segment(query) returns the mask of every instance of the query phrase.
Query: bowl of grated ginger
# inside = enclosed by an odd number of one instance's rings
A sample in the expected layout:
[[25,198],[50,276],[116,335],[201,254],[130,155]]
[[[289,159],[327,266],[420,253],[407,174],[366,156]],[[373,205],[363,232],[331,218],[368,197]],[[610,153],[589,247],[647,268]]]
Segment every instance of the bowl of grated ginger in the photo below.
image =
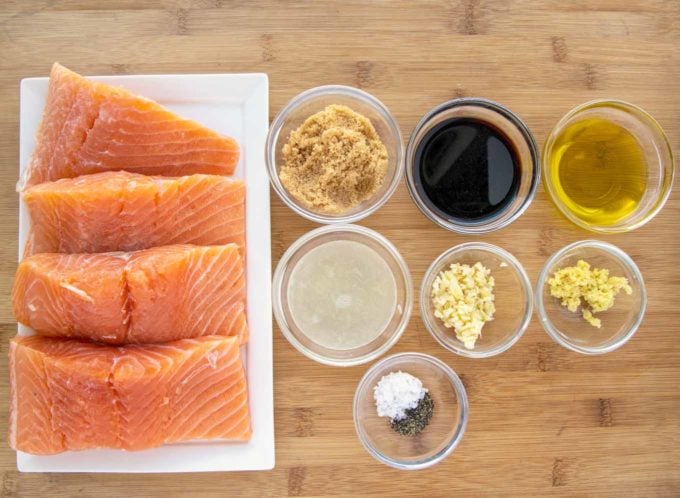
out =
[[619,248],[611,244],[593,240],[585,240],[568,245],[557,252],[547,260],[539,276],[535,292],[536,307],[543,328],[554,341],[568,349],[587,355],[594,355],[608,353],[619,348],[632,338],[642,321],[646,306],[646,290],[640,271],[632,258]]

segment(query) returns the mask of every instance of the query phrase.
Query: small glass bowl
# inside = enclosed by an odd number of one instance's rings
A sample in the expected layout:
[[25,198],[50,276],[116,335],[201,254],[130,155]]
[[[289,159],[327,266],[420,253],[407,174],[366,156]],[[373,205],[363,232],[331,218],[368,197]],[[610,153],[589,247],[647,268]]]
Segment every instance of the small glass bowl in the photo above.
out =
[[[356,431],[361,443],[372,456],[382,463],[403,470],[415,470],[427,468],[441,461],[449,455],[461,441],[466,428],[468,416],[468,401],[464,386],[454,371],[447,365],[434,357],[419,353],[401,353],[386,358],[378,362],[369,369],[360,381],[355,394],[353,406],[353,416]],[[392,430],[388,419],[377,415],[374,393],[374,388],[383,376],[396,371],[406,372],[420,379],[434,401],[433,415],[429,425],[417,436],[403,436]]]
[[[536,305],[542,326],[553,340],[568,349],[587,355],[597,355],[611,352],[622,346],[634,335],[644,316],[646,305],[646,291],[642,276],[635,262],[622,250],[611,244],[594,240],[585,240],[568,245],[557,252],[547,260],[538,278],[536,289]],[[623,291],[616,296],[614,306],[608,311],[595,314],[603,322],[600,329],[593,327],[583,319],[580,308],[575,312],[570,312],[558,299],[551,296],[548,281],[557,270],[574,265],[581,259],[589,263],[591,267],[608,269],[610,276],[621,276],[627,278],[633,292],[630,296]]]
[[[513,255],[501,248],[487,243],[476,242],[458,245],[444,252],[428,268],[422,282],[420,292],[420,308],[423,321],[430,334],[445,348],[459,355],[472,358],[485,358],[499,354],[507,350],[519,340],[527,328],[531,318],[533,309],[533,296],[531,284],[522,265]],[[477,261],[490,270],[495,282],[494,293],[496,310],[492,320],[484,324],[481,336],[477,339],[474,349],[467,349],[456,336],[454,329],[445,327],[441,319],[435,317],[431,294],[432,285],[440,272],[449,269],[450,265],[456,263],[474,265]]]
[[[353,223],[370,215],[382,206],[394,192],[399,183],[403,170],[403,141],[397,123],[387,108],[376,98],[366,92],[352,87],[337,85],[328,85],[310,89],[294,97],[278,114],[271,125],[266,142],[265,157],[270,181],[275,191],[285,204],[299,215],[316,222],[325,224],[340,223]],[[345,105],[369,119],[387,149],[388,157],[388,169],[383,183],[379,190],[368,199],[346,212],[335,214],[311,209],[299,201],[288,192],[279,179],[279,172],[284,163],[282,152],[283,147],[288,140],[291,132],[298,128],[306,119],[332,104]]]
[[[538,149],[534,138],[526,124],[514,113],[507,108],[495,102],[480,98],[460,98],[443,103],[433,109],[423,117],[413,130],[406,149],[406,174],[409,191],[413,200],[424,215],[439,226],[452,231],[467,234],[478,234],[491,232],[505,227],[521,216],[531,203],[535,195],[537,187],[540,182],[540,162]],[[432,128],[451,118],[465,118],[478,120],[496,128],[514,144],[520,165],[520,177],[518,190],[513,200],[497,213],[483,219],[472,221],[466,221],[452,217],[435,206],[428,200],[423,188],[416,162],[416,156],[421,142]]]
[[[282,257],[275,271],[273,279],[273,309],[276,320],[284,336],[296,349],[306,356],[320,363],[333,366],[353,366],[371,361],[388,351],[399,339],[409,320],[412,308],[412,280],[406,263],[392,243],[382,235],[372,230],[356,225],[332,225],[314,229],[301,237],[289,247]],[[379,335],[372,341],[360,347],[349,349],[332,349],[319,344],[310,339],[296,323],[291,311],[288,299],[288,285],[295,265],[311,250],[325,243],[338,240],[348,240],[362,243],[374,250],[382,257],[392,272],[396,284],[397,304],[391,319]]]
[[[654,118],[638,106],[619,100],[594,100],[574,108],[557,123],[546,140],[543,151],[543,176],[546,190],[556,206],[568,219],[577,225],[588,230],[601,233],[617,233],[626,232],[640,227],[648,222],[659,212],[666,202],[671,192],[674,174],[674,162],[671,147],[663,130]],[[647,164],[647,187],[635,211],[625,218],[612,225],[594,225],[581,219],[561,201],[557,193],[560,187],[552,180],[551,169],[551,160],[556,139],[568,127],[579,121],[594,118],[600,118],[618,124],[633,135],[643,149]]]

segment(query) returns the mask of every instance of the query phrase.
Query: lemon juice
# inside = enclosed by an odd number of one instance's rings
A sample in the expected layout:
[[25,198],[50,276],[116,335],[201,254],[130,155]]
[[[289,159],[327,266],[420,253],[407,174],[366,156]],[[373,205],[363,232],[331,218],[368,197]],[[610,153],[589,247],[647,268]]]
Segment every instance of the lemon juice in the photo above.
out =
[[339,350],[354,349],[370,343],[383,332],[393,317],[397,303],[397,285],[389,266],[375,250],[363,243],[347,240],[338,240],[325,243],[311,250],[300,259],[293,270],[288,285],[289,306],[294,322],[309,339],[324,347]]

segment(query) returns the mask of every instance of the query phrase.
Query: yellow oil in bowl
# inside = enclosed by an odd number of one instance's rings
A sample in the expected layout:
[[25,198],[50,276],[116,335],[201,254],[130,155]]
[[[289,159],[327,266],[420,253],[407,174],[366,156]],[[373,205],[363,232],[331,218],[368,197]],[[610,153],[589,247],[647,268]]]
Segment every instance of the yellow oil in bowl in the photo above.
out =
[[564,127],[555,138],[548,158],[550,179],[557,200],[576,217],[586,224],[600,227],[614,225],[627,218],[635,212],[647,188],[648,168],[644,150],[636,137],[629,131],[615,122],[598,117],[592,117],[573,122]]
[[670,194],[674,175],[674,161],[670,144],[660,124],[640,107],[618,100],[595,100],[576,107],[560,119],[547,138],[543,149],[542,166],[543,179],[547,192],[559,210],[570,220],[582,228],[601,233],[621,233],[636,229],[648,222],[662,209]]

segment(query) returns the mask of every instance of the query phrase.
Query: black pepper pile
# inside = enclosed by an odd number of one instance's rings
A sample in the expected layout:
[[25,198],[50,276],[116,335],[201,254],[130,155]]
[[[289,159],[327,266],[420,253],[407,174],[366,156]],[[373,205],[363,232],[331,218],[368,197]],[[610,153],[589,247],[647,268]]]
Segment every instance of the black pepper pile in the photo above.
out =
[[410,436],[414,436],[418,434],[429,424],[433,414],[434,402],[429,394],[425,394],[416,407],[406,410],[404,418],[397,420],[392,420],[390,424],[393,430],[402,435]]

